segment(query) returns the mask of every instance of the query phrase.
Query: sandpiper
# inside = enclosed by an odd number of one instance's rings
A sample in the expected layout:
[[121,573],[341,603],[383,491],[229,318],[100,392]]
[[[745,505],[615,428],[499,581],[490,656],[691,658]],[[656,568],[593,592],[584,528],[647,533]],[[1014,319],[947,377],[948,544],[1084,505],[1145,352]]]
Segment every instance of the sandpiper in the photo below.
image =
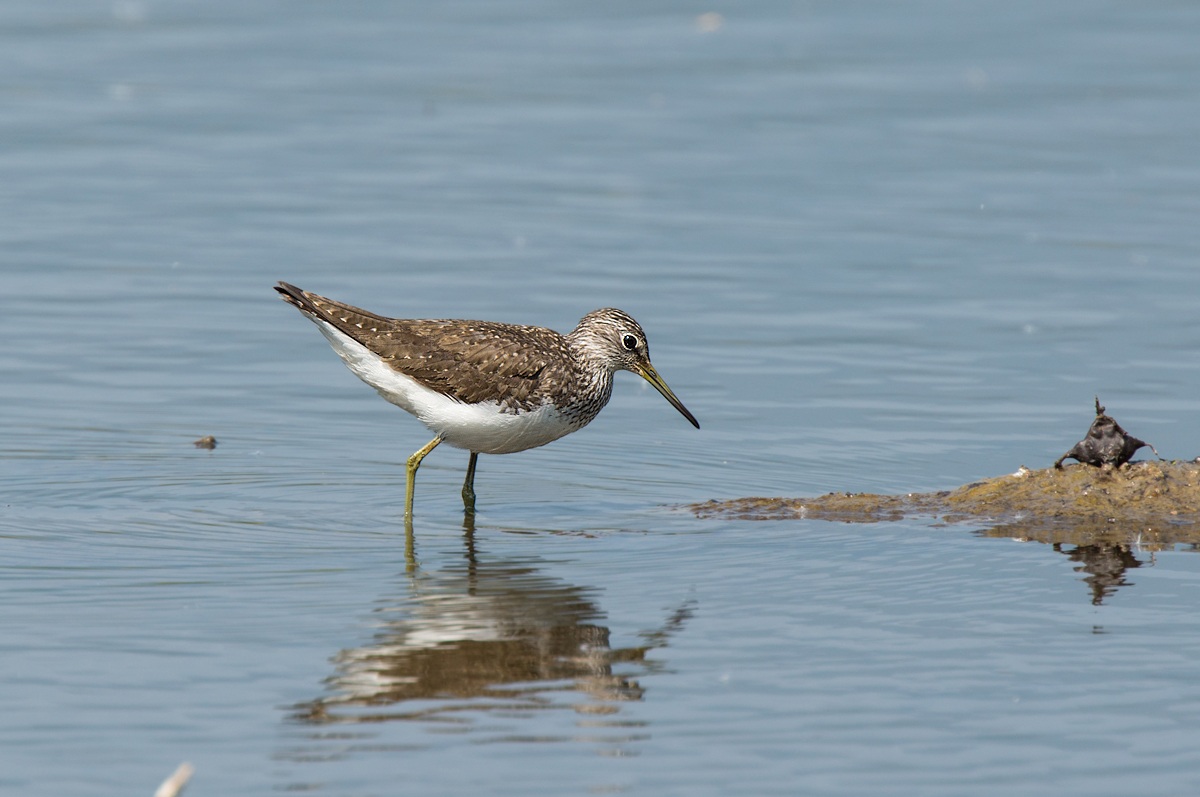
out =
[[697,429],[700,425],[651,365],[645,333],[635,319],[620,310],[609,308],[589,312],[567,336],[546,328],[484,321],[396,319],[382,316],[280,282],[274,289],[313,321],[351,371],[387,400],[415,416],[436,436],[407,460],[405,518],[411,522],[416,471],[424,457],[442,442],[471,452],[462,492],[466,512],[474,512],[474,476],[478,454],[508,454],[544,445],[588,425],[611,398],[614,372],[625,369],[644,377]]

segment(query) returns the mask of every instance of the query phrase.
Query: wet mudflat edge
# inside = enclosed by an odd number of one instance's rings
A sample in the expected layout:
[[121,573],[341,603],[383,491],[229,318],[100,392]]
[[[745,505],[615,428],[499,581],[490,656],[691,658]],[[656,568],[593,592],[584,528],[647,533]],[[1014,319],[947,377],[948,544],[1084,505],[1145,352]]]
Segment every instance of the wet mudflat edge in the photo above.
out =
[[852,523],[871,523],[923,516],[945,523],[967,523],[986,526],[985,535],[1026,538],[1054,544],[1133,543],[1147,545],[1200,544],[1200,464],[1190,461],[1142,461],[1115,467],[1082,465],[1034,470],[1022,467],[1014,473],[975,482],[944,492],[885,495],[862,493],[832,493],[812,498],[755,497],[698,503],[688,507],[697,517],[751,520],[814,519]]

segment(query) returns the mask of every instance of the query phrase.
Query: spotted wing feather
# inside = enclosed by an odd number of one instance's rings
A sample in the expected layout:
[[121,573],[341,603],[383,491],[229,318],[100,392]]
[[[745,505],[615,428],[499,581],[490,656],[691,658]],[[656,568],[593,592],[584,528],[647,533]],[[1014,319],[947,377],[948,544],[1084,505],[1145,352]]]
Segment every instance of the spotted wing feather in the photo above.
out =
[[285,299],[315,321],[328,323],[379,355],[388,366],[430,388],[467,404],[494,400],[511,409],[528,409],[543,402],[548,384],[562,381],[562,362],[569,362],[564,338],[552,330],[479,321],[417,320],[389,318],[282,283],[275,288]]

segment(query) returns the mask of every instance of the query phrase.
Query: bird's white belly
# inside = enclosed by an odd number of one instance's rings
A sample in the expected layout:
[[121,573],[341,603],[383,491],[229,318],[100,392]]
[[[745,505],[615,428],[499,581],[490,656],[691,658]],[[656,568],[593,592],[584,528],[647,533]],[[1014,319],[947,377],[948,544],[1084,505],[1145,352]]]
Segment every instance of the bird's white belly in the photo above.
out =
[[326,322],[318,321],[317,326],[352,372],[376,389],[385,399],[412,414],[450,445],[478,453],[493,454],[512,453],[544,445],[580,428],[549,403],[520,413],[502,411],[498,402],[467,404],[444,395],[395,370],[364,346]]

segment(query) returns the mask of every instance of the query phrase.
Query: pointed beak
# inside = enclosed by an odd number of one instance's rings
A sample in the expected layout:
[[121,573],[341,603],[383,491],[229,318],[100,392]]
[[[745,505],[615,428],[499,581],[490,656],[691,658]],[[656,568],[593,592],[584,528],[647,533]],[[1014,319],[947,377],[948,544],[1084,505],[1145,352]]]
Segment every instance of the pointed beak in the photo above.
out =
[[640,363],[638,372],[645,379],[660,393],[665,397],[672,406],[676,409],[696,428],[700,428],[698,421],[675,395],[649,362]]

